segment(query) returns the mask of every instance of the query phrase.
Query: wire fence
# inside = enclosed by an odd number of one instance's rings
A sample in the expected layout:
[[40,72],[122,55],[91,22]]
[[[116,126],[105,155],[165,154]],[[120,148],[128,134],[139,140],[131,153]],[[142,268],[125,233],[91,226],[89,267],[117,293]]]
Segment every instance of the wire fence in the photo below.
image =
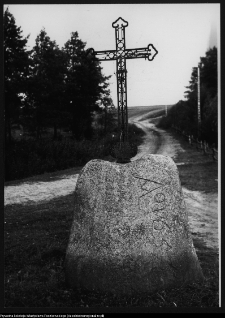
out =
[[213,158],[213,161],[218,161],[218,150],[212,144],[211,148],[206,141],[199,140],[194,138],[193,135],[188,135],[185,131],[174,125],[172,125],[172,128],[178,133],[182,135],[183,135],[190,145],[190,146],[195,147],[198,151],[202,151],[204,155],[205,155],[209,156]]

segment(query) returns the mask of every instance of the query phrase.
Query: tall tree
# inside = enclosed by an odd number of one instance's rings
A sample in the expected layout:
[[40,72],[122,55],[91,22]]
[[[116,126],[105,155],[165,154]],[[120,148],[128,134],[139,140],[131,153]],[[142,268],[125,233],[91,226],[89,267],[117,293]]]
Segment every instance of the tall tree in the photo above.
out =
[[[201,117],[201,138],[211,142],[217,143],[217,110],[218,106],[217,91],[218,87],[217,80],[217,48],[213,47],[207,51],[205,56],[200,58],[200,64],[199,62],[200,72],[200,95]],[[198,120],[197,115],[197,101],[198,93],[197,80],[198,82],[197,73],[197,69],[195,66],[192,70],[191,79],[189,82],[189,86],[185,87],[188,89],[185,93],[187,100],[184,105],[188,106],[186,110],[187,119],[186,124],[187,128],[193,130],[197,131]],[[182,110],[180,106],[179,112],[182,113],[183,109]]]
[[115,107],[112,98],[107,94],[102,97],[102,104],[103,108],[104,116],[100,116],[99,121],[104,127],[104,134],[105,134],[112,129],[115,125]]
[[51,41],[44,28],[42,29],[36,39],[32,54],[33,64],[32,77],[30,81],[30,106],[32,105],[33,109],[36,129],[38,139],[41,135],[41,129],[46,126],[54,126],[54,137],[57,137],[57,128],[63,121],[66,117],[63,108],[63,98],[65,87],[65,82],[64,82],[66,70],[66,63],[65,54],[59,48],[55,41]]
[[102,69],[99,62],[91,60],[87,58],[87,52],[85,48],[86,43],[79,39],[78,32],[72,32],[70,40],[65,43],[64,50],[67,56],[67,67],[66,86],[67,106],[72,115],[72,130],[75,137],[79,139],[86,138],[90,138],[92,131],[92,112],[99,108],[97,102],[106,92],[108,85],[107,81],[111,76],[107,77],[102,74]]
[[218,76],[217,71],[218,73],[217,66],[217,49],[214,45],[214,47],[209,49],[206,53],[205,57],[201,57],[201,81],[202,85],[204,85],[208,92],[208,96],[212,98],[214,98],[217,94],[218,85],[217,82]]
[[[215,105],[215,101],[213,104],[208,100],[215,98],[217,95],[217,48],[213,47],[207,51],[205,57],[201,57],[199,65],[200,69],[200,96],[201,114],[202,120],[205,116],[204,111],[208,114],[210,113],[208,110],[209,105]],[[198,92],[197,83],[198,79],[197,74],[197,66],[192,69],[191,79],[189,82],[189,86],[187,86],[188,90],[185,91],[186,97],[190,107],[194,108],[197,116],[197,96]],[[213,113],[215,114],[215,110]]]
[[185,96],[188,100],[192,99],[196,99],[197,101],[197,80],[198,82],[197,68],[195,67],[192,68],[191,78],[189,82],[189,86],[186,86],[187,90],[184,92]]
[[16,25],[14,16],[9,12],[8,7],[4,13],[3,19],[4,27],[4,71],[5,113],[5,132],[6,140],[11,141],[11,126],[13,122],[18,123],[21,112],[21,107],[22,103],[23,95],[26,89],[26,84],[27,78],[29,74],[29,69],[30,63],[29,56],[30,52],[26,50],[26,46],[29,36],[29,35],[23,39],[21,27],[17,27]]
[[208,142],[218,144],[218,97],[217,99],[218,93],[218,84],[217,79],[218,81],[217,58],[217,48],[213,47],[206,52],[206,56],[201,58],[201,80],[204,91],[201,86],[201,100],[202,98],[202,94],[204,94],[205,98],[203,102],[201,101],[202,105],[202,126],[201,124],[202,132],[202,138],[208,140]]
[[[203,103],[206,98],[206,90],[207,92],[207,96],[214,98],[217,93],[217,49],[218,48],[215,47],[211,48],[206,52],[206,56],[200,58],[200,79],[201,91],[201,95],[205,97],[203,101]],[[198,79],[197,74],[197,67],[193,67],[192,70],[191,79],[189,82],[189,86],[185,87],[189,90],[185,91],[186,98],[190,100],[190,99],[197,98],[197,83]]]

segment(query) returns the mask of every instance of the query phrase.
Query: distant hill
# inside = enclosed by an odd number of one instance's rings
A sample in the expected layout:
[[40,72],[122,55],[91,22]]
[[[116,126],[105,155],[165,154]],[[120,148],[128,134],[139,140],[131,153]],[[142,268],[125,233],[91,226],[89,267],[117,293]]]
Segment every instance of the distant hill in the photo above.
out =
[[165,106],[167,106],[168,110],[172,105],[157,105],[155,106],[140,106],[128,107],[128,117],[129,119],[133,117],[139,116],[143,116],[145,115],[151,117],[151,114],[152,112],[156,114],[157,112],[158,116],[165,114]]

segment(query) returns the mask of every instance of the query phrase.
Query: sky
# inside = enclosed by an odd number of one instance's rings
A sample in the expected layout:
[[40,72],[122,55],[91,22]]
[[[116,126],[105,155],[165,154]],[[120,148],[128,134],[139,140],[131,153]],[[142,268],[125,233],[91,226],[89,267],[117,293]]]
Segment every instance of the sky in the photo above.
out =
[[[115,31],[111,24],[120,17],[127,21],[128,25],[125,29],[127,49],[147,47],[149,43],[154,45],[158,52],[153,61],[142,59],[135,59],[127,60],[127,93],[128,107],[137,106],[169,105],[174,104],[181,100],[185,100],[184,93],[191,77],[192,67],[197,67],[201,57],[205,56],[206,51],[213,46],[220,48],[220,3],[188,4],[79,4],[67,5],[63,4],[47,5],[29,5],[25,4],[17,5],[4,5],[4,9],[9,8],[16,21],[16,25],[21,27],[24,37],[30,34],[27,46],[30,50],[35,44],[35,39],[44,27],[51,40],[55,40],[61,49],[70,38],[71,33],[77,31],[80,39],[87,44],[85,48],[92,48],[96,51],[115,50]],[[101,63],[103,75],[112,75],[109,86],[114,104],[117,106],[116,61],[103,61]]]

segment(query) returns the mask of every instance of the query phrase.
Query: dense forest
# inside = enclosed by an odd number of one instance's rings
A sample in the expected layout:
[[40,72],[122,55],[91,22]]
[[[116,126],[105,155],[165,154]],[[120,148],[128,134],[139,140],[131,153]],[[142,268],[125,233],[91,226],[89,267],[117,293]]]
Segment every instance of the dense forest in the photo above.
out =
[[[71,36],[62,48],[48,36],[44,28],[38,34],[35,41],[35,46],[30,50],[26,49],[29,36],[23,37],[21,27],[17,26],[14,17],[7,8],[4,13],[4,88],[5,106],[4,110],[5,130],[5,181],[23,178],[38,174],[64,169],[84,164],[92,158],[111,158],[113,148],[118,141],[117,124],[117,113],[110,94],[109,85],[110,76],[104,76],[99,62],[94,60],[88,56],[85,42],[80,39],[77,31],[71,33]],[[129,130],[133,146],[132,151],[135,152],[141,139],[142,131],[131,124]]]
[[87,45],[79,37],[77,32],[72,32],[71,37],[60,50],[55,41],[52,41],[43,28],[38,35],[35,41],[35,45],[32,50],[27,50],[26,45],[29,37],[22,38],[22,29],[16,26],[15,19],[8,9],[4,12],[4,53],[5,69],[4,73],[5,93],[5,136],[8,143],[12,142],[12,131],[13,125],[20,125],[31,135],[36,137],[36,139],[40,139],[46,128],[53,127],[54,131],[54,138],[56,138],[58,129],[62,127],[68,127],[73,133],[76,139],[89,138],[92,134],[92,122],[91,117],[94,111],[100,110],[100,104],[104,107],[113,107],[108,83],[109,77],[104,76],[99,62],[87,59],[85,46]]
[[198,93],[197,82],[198,84],[197,68],[193,66],[191,78],[185,92],[185,100],[181,100],[170,109],[167,117],[162,118],[159,124],[160,127],[165,128],[170,128],[173,126],[177,127],[188,135],[193,135],[193,136],[212,145],[218,146],[218,105],[217,62],[217,48],[213,47],[208,50],[205,56],[200,58],[199,66],[200,70],[200,108],[201,120],[199,125],[198,122]]

